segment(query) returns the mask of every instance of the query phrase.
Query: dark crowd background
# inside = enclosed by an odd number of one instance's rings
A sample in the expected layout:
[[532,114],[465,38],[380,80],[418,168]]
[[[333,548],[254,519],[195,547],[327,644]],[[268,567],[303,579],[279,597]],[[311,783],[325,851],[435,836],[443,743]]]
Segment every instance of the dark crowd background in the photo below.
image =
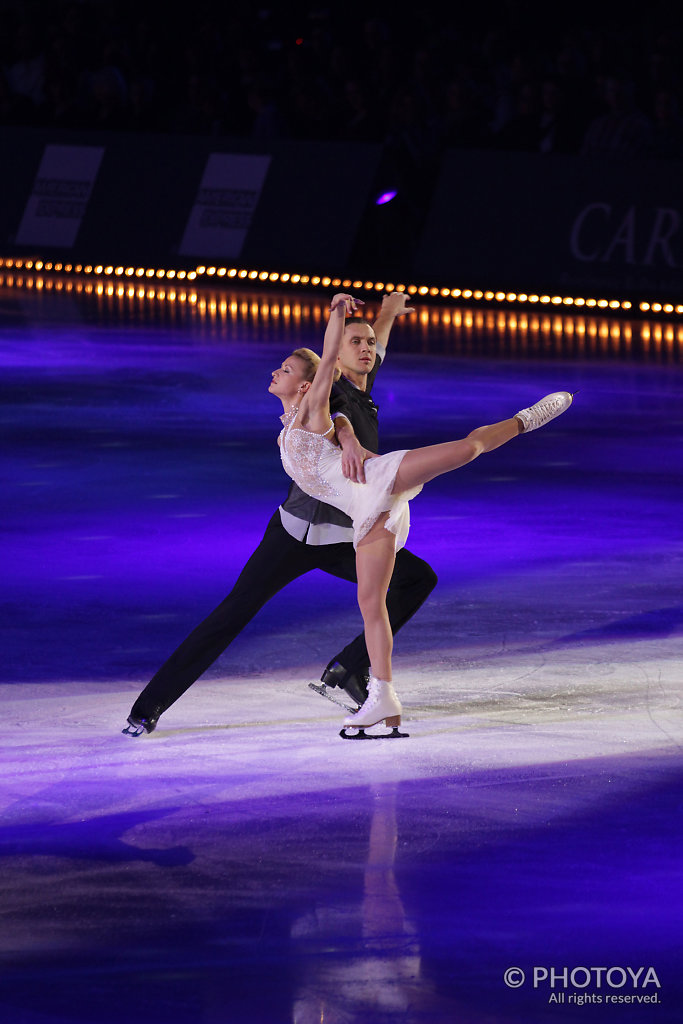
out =
[[266,145],[280,139],[380,141],[408,166],[427,169],[447,147],[599,156],[673,158],[683,155],[682,19],[679,5],[650,2],[546,4],[516,0],[443,5],[419,0],[410,14],[396,4],[320,3],[192,3],[185,6],[117,0],[0,2],[0,124],[37,125],[66,129],[234,136]]

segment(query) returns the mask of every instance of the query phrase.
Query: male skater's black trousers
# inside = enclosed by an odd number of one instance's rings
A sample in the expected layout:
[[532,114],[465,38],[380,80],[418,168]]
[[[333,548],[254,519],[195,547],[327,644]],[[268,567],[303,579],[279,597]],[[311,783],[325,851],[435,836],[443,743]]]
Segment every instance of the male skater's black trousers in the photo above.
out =
[[[280,514],[277,510],[269,523],[261,542],[249,559],[228,596],[194,629],[156,673],[135,702],[131,713],[137,716],[158,716],[175,702],[212,664],[271,597],[293,580],[316,568],[343,579],[356,583],[355,552],[351,543],[324,545],[308,545],[290,536],[282,526]],[[392,629],[394,633],[417,611],[436,584],[438,578],[428,564],[404,548],[398,552],[387,596],[387,608]],[[369,661],[364,635],[360,634],[340,652],[336,659],[351,673],[366,672]]]

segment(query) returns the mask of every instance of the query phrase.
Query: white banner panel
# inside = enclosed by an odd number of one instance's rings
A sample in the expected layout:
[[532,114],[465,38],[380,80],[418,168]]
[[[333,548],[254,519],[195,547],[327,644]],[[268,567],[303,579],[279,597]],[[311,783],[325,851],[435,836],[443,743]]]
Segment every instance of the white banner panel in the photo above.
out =
[[234,258],[239,256],[258,202],[271,159],[270,155],[214,154],[209,155],[197,196],[186,226],[180,249],[180,254],[204,257]]
[[104,152],[104,147],[87,146],[47,145],[16,236],[16,243],[22,245],[44,245],[69,248],[73,246],[86,209]]

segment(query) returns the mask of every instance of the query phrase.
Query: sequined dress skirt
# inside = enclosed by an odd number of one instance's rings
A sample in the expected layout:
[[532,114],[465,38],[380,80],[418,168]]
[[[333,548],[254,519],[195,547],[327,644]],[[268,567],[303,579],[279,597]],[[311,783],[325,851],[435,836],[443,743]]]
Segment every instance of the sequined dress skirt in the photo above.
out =
[[353,523],[355,548],[383,512],[390,512],[384,527],[394,534],[396,551],[405,545],[410,526],[409,501],[422,490],[422,484],[399,494],[391,493],[399,467],[408,450],[394,451],[365,461],[366,482],[362,485],[344,477],[341,467],[341,450],[321,435],[295,428],[281,434],[281,452],[284,468],[304,492],[339,509],[350,517]]
[[395,547],[397,551],[405,545],[410,527],[410,514],[409,501],[423,489],[421,485],[397,495],[391,493],[398,470],[407,450],[391,452],[365,462],[366,483],[362,484],[346,481],[351,487],[351,511],[347,513],[353,519],[354,533],[354,548],[367,533],[382,513],[389,511],[390,515],[384,525],[396,538]]

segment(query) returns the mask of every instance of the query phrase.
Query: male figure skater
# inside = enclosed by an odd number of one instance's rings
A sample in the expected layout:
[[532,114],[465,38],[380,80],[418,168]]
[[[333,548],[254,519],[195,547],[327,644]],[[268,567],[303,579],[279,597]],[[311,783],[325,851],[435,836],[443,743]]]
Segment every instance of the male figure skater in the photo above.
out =
[[[274,514],[259,545],[249,559],[228,596],[187,637],[150,680],[133,705],[124,733],[136,736],[154,731],[160,717],[210,666],[273,595],[296,578],[315,568],[356,583],[352,522],[336,508],[307,496],[293,482],[285,501]],[[377,409],[369,393],[385,354],[394,320],[411,312],[403,292],[394,292],[384,297],[379,315],[373,326],[362,320],[351,320],[346,327],[339,355],[340,378],[331,393],[330,406],[343,454],[345,475],[363,482],[365,453],[378,451]],[[416,612],[437,583],[437,577],[428,564],[403,548],[398,554],[387,597],[387,608],[393,634]],[[340,687],[359,707],[367,697],[369,658],[362,632],[328,663],[321,678],[326,687]]]

